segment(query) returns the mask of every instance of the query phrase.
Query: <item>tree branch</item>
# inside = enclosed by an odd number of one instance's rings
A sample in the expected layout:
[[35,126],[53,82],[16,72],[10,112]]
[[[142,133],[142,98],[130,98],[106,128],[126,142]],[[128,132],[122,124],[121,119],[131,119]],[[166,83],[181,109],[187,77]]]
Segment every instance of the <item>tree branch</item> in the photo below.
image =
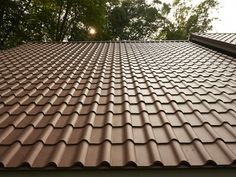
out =
[[60,20],[63,6],[63,2],[64,1],[60,0],[60,6],[58,14],[57,24],[56,31],[55,39],[56,41],[59,40],[59,32]]
[[66,21],[71,7],[70,3],[69,5],[67,1],[66,11],[64,16],[63,19],[60,29],[59,33],[60,35],[59,34],[59,39],[60,41],[64,39],[62,39],[63,35],[63,29],[65,29]]

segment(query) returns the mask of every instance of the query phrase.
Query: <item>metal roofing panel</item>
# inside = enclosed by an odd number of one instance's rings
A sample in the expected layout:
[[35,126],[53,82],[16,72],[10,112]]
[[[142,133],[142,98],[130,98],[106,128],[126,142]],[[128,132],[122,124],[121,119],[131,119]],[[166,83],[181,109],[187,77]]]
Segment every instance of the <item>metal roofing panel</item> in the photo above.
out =
[[221,53],[187,41],[145,42],[128,42],[121,42],[47,43],[31,43],[0,52],[0,164],[3,168],[24,166],[45,168],[49,166],[58,167],[124,167],[128,166],[143,167],[188,165],[186,166],[223,165],[230,165],[236,161],[236,65],[234,58]]
[[226,42],[224,43],[229,43],[235,45],[236,45],[236,33],[197,33],[197,35],[207,38],[212,39],[219,41]]
[[190,41],[201,44],[214,49],[235,57],[236,57],[236,33],[194,33],[190,35]]

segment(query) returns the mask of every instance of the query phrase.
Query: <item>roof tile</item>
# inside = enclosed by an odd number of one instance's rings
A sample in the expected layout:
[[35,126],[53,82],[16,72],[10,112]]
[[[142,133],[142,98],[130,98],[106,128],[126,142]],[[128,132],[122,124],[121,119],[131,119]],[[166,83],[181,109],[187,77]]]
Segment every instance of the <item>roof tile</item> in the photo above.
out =
[[197,34],[199,35],[203,37],[204,37],[215,40],[220,41],[227,43],[229,43],[235,45],[236,45],[236,34],[234,33],[200,33],[202,34]]
[[236,109],[236,62],[229,56],[192,43],[183,41],[173,42],[113,42],[56,43],[32,43],[1,52],[0,73],[0,166],[7,167],[19,167],[24,166],[44,168],[48,166],[57,167],[96,167],[100,166],[113,167],[119,167],[130,166],[134,167],[171,166],[185,165],[189,166],[218,165],[230,165],[236,161]]

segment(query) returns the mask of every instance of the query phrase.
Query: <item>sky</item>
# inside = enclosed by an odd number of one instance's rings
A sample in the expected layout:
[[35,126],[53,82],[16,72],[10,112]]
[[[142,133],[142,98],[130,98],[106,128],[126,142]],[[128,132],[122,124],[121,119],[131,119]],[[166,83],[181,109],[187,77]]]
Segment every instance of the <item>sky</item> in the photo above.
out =
[[236,33],[236,0],[218,0],[219,4],[219,11],[217,15],[219,19],[218,20],[213,22],[213,29],[211,32],[231,33]]
[[[219,8],[217,13],[216,11],[211,15],[218,17],[218,20],[213,21],[212,26],[213,24],[213,29],[210,31],[208,32],[228,33],[236,33],[236,0],[218,0],[219,4]],[[203,1],[204,0],[192,0],[193,5],[194,4],[197,4]],[[160,1],[170,3],[173,1],[171,0],[162,0]],[[147,0],[148,2],[153,1],[151,0]]]

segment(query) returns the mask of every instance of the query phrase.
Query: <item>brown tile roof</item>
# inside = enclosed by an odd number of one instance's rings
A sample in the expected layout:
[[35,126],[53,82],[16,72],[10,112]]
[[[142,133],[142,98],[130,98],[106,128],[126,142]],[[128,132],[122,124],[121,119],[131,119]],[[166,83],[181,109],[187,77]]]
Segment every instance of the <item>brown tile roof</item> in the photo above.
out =
[[222,42],[231,44],[236,45],[236,33],[198,33],[194,34],[205,38],[212,39],[217,41],[221,41]]
[[190,41],[212,48],[216,50],[227,54],[236,57],[236,33],[194,33],[190,35]]
[[163,42],[127,42],[41,43],[33,43],[20,46],[0,53],[0,164],[1,168],[26,166],[35,167],[92,167],[105,166],[116,167],[133,166],[142,167],[187,165],[192,166],[217,165],[232,165],[236,160],[236,60],[226,55],[190,42],[165,41]]

